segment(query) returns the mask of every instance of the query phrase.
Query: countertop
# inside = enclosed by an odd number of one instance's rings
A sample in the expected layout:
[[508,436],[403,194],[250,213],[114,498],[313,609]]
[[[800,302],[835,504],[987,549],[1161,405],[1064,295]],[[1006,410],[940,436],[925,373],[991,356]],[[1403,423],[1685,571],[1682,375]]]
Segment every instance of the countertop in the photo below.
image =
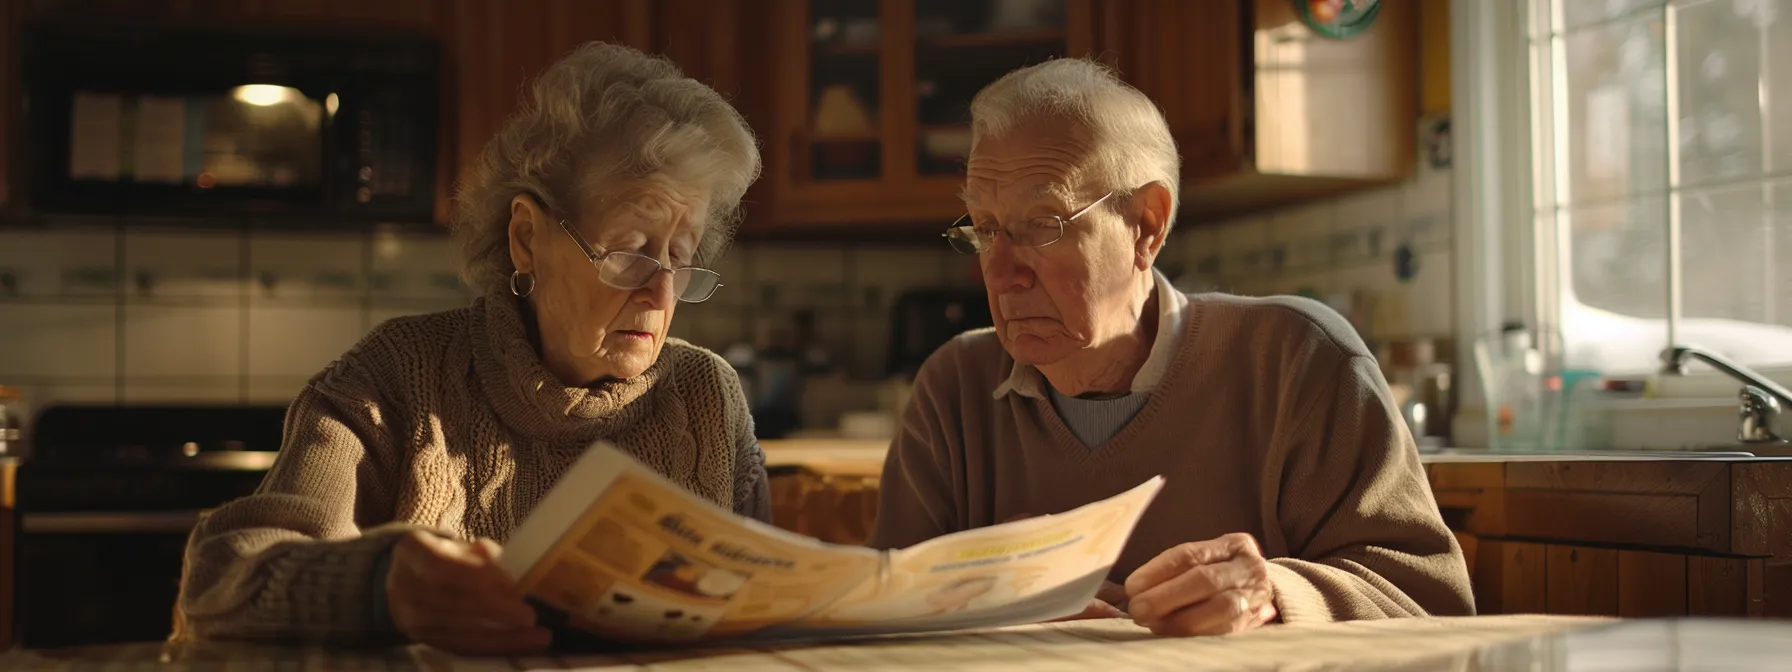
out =
[[144,669],[165,671],[280,668],[293,670],[368,669],[440,672],[582,669],[629,670],[742,669],[765,670],[901,670],[921,668],[1000,670],[1074,669],[1277,670],[1523,670],[1529,672],[1599,669],[1627,670],[1780,669],[1792,656],[1792,627],[1776,621],[1699,619],[1624,620],[1584,617],[1524,615],[1447,618],[1424,618],[1272,626],[1228,637],[1158,638],[1126,620],[1082,621],[923,636],[888,637],[836,643],[681,648],[629,654],[465,659],[420,646],[368,651],[284,648],[248,645],[173,646],[154,643],[85,647],[55,651],[16,651],[0,656],[0,668],[25,672]]
[[[1426,464],[1469,463],[1678,461],[1727,462],[1792,461],[1781,447],[1745,447],[1706,451],[1644,451],[1628,450],[1556,452],[1502,452],[1462,448],[1446,448],[1420,452],[1420,462]],[[888,439],[833,438],[822,435],[811,435],[800,438],[761,440],[761,446],[766,455],[768,467],[795,466],[817,462],[883,462],[889,446]]]

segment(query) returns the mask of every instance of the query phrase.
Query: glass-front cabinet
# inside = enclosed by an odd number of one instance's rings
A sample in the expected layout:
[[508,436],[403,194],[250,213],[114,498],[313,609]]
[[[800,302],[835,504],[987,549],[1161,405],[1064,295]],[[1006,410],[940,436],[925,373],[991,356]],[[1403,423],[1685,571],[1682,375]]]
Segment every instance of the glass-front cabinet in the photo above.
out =
[[969,104],[978,90],[1013,69],[1061,56],[1091,54],[1094,40],[1091,0],[778,0],[774,25],[774,126],[760,130],[766,147],[767,178],[777,192],[778,222],[788,225],[819,225],[874,221],[944,225],[963,208],[957,197],[970,140]]

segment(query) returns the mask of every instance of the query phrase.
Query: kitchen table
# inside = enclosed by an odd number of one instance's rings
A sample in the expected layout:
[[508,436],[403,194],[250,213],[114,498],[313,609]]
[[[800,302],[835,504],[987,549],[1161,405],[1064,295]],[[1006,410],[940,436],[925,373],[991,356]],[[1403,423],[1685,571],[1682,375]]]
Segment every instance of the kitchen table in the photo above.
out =
[[1792,624],[1783,622],[1705,619],[1626,620],[1579,617],[1518,615],[1451,618],[1428,618],[1273,626],[1230,637],[1158,638],[1124,620],[1081,621],[935,635],[879,638],[833,643],[700,647],[611,655],[564,655],[521,658],[459,658],[422,646],[361,651],[220,644],[180,645],[145,643],[44,651],[17,651],[0,656],[0,668],[20,672],[139,670],[285,669],[290,670],[415,670],[421,672],[468,672],[577,669],[600,670],[900,670],[920,668],[1041,671],[1062,669],[1191,670],[1301,669],[1306,670],[1578,670],[1781,669],[1792,656]]

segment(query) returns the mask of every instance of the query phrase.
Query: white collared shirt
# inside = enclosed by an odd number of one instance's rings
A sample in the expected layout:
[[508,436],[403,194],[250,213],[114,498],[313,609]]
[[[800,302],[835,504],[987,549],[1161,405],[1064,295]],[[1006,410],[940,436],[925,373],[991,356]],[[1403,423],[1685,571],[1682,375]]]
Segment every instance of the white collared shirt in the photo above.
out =
[[[1187,313],[1188,296],[1176,289],[1162,272],[1153,267],[1154,291],[1158,300],[1158,320],[1157,329],[1149,355],[1132,381],[1130,393],[1150,392],[1161,381],[1177,350]],[[1015,362],[1007,379],[997,387],[991,397],[998,399],[1012,392],[1022,396],[1042,400],[1047,399],[1045,385],[1049,384],[1037,368],[1031,365]]]

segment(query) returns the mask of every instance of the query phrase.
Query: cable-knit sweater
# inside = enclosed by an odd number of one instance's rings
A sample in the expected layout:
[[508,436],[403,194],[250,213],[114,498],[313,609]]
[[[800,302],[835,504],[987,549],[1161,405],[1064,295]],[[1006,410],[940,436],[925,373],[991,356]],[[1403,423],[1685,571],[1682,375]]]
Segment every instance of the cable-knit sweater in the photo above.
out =
[[401,535],[419,528],[462,540],[486,536],[502,543],[592,441],[604,438],[687,489],[738,513],[769,521],[769,492],[763,460],[737,375],[719,356],[674,338],[667,340],[656,362],[640,376],[584,388],[566,388],[547,371],[531,345],[517,300],[500,289],[461,309],[385,322],[309,382],[288,409],[280,453],[257,493],[216,508],[202,519],[189,539],[180,593],[177,636],[333,643],[388,641],[395,635],[378,607],[383,558]]

